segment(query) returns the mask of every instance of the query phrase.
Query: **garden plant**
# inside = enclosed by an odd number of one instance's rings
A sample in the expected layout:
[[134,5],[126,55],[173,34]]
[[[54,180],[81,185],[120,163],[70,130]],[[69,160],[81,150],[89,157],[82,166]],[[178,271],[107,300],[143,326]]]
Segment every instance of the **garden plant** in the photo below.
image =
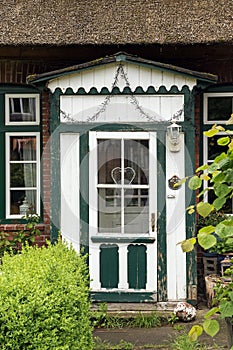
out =
[[[188,210],[189,214],[193,214],[197,212],[201,218],[208,218],[214,212],[223,212],[230,200],[232,203],[233,191],[233,131],[222,127],[222,126],[215,125],[203,134],[207,137],[219,136],[217,142],[219,146],[223,146],[223,152],[216,156],[211,164],[206,164],[196,169],[196,174],[189,179],[185,178],[183,182],[188,181],[188,185],[191,190],[198,190],[201,192],[198,194],[199,202],[195,205],[189,206]],[[232,327],[233,315],[233,265],[224,272],[229,281],[223,284],[220,278],[216,288],[216,294],[213,307],[205,316],[205,319],[202,325],[197,325],[193,326],[189,333],[190,339],[195,340],[202,334],[203,330],[209,335],[214,336],[219,332],[219,324],[217,320],[211,317],[218,312],[222,318],[226,319],[230,326],[230,332],[228,342],[229,348],[233,349]],[[216,251],[221,244],[221,251],[225,253],[232,253],[233,243],[233,217],[229,215],[218,223],[209,222],[198,230],[197,237],[193,237],[184,241],[180,242],[182,248],[184,252],[189,252],[193,250],[196,243],[206,250]],[[213,189],[215,198],[212,202],[204,200],[205,193]],[[232,115],[227,124],[233,124],[233,115]],[[205,182],[207,186],[202,187]],[[223,133],[222,137],[219,133]]]
[[87,264],[84,257],[80,256],[71,248],[65,245],[59,240],[55,246],[48,243],[48,247],[39,248],[35,246],[24,245],[21,252],[15,255],[6,252],[2,259],[0,278],[0,350],[52,350],[75,350],[79,349],[86,350],[91,350],[93,346],[92,333],[89,310],[90,309]]

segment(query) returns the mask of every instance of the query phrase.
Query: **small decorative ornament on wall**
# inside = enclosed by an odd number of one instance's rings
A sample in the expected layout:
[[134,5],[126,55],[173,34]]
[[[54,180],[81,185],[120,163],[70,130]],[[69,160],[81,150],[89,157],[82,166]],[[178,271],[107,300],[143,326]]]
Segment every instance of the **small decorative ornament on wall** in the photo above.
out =
[[173,175],[168,181],[168,185],[170,189],[175,190],[177,190],[181,188],[181,186],[182,185],[178,184],[181,180],[177,175]]

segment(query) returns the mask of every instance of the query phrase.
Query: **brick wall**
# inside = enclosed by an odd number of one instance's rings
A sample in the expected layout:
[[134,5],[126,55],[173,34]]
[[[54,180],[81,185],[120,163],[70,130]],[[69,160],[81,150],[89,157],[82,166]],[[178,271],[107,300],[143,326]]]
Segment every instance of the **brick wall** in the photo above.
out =
[[44,72],[46,70],[46,66],[44,63],[40,62],[27,61],[17,60],[0,60],[0,82],[3,83],[26,83],[26,80],[27,76]]
[[42,127],[42,145],[43,151],[42,149],[41,165],[43,169],[43,179],[42,177],[43,185],[42,199],[44,211],[44,218],[45,232],[49,237],[50,231],[50,200],[51,196],[50,189],[50,143],[49,120],[49,113],[50,109],[49,102],[49,94],[43,91],[41,95]]

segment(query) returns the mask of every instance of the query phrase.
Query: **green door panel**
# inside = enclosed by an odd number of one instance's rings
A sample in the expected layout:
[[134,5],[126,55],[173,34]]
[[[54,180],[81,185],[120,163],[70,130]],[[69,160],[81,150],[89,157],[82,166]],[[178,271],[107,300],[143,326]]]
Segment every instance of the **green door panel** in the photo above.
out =
[[108,244],[102,244],[100,247],[100,274],[101,288],[116,288],[118,287],[119,279],[119,256],[118,251],[119,249],[117,245],[113,244],[114,245]]
[[138,289],[146,289],[147,273],[146,250],[146,246],[144,245],[129,245],[128,248],[128,280],[129,288]]

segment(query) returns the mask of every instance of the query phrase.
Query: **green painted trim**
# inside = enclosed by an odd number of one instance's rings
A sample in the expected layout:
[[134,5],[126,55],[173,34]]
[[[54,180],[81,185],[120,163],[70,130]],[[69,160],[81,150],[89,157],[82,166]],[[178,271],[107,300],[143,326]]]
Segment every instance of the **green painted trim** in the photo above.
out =
[[166,157],[166,129],[157,134],[157,162],[158,166],[157,171],[158,171],[157,178],[157,205],[158,217],[157,221],[158,237],[158,247],[157,245],[158,255],[157,263],[158,265],[158,301],[167,301],[167,257],[166,234],[166,184],[164,180],[166,177],[166,167],[165,163]]
[[17,93],[21,94],[26,93],[37,93],[39,94],[40,92],[38,88],[32,85],[24,84],[10,84],[0,83],[0,94],[6,95],[5,94]]
[[51,135],[50,140],[50,153],[51,175],[51,225],[50,238],[53,243],[57,241],[60,228],[60,167],[60,151],[59,153],[60,145],[59,119],[60,113],[59,114],[60,105],[60,94],[58,91],[50,100],[50,131]]
[[[87,156],[89,151],[89,136],[88,131],[80,133],[80,189],[83,189],[80,192],[80,241],[85,253],[89,253],[89,157]],[[86,194],[84,199],[82,193]]]
[[92,242],[97,243],[105,243],[103,242],[112,243],[145,243],[150,244],[155,242],[155,237],[114,237],[96,236],[92,236],[91,239]]
[[[200,93],[195,87],[191,93],[187,88],[184,98],[184,120],[182,128],[185,133],[185,176],[191,176],[194,174],[195,160],[195,140],[196,136],[195,115],[195,96]],[[196,298],[197,276],[196,251],[186,254],[186,274],[187,298],[191,300]],[[195,230],[195,214],[189,215],[186,210],[185,217],[186,215],[186,238],[194,237],[196,233]],[[189,189],[187,183],[185,185],[186,188],[185,193],[185,206],[186,208],[190,205],[195,203],[195,192]]]
[[[197,297],[196,293],[197,281],[197,272],[196,251],[191,252],[186,254],[186,264],[187,268],[186,272],[187,282],[187,298],[191,299],[195,299]],[[192,164],[185,163],[186,168],[185,170],[186,176],[190,176],[194,173],[195,157],[195,129],[190,127],[190,129],[186,131],[186,159],[190,158]],[[190,215],[186,211],[186,238],[190,238],[196,236],[196,223],[195,214]],[[195,191],[191,191],[186,184],[186,209],[190,205],[195,203]]]
[[132,302],[138,303],[143,302],[154,302],[154,304],[157,300],[157,297],[156,293],[146,292],[125,292],[119,291],[117,292],[109,290],[110,291],[96,292],[91,292],[90,295],[92,301],[97,302]]
[[205,93],[218,92],[224,93],[225,92],[233,92],[233,84],[231,83],[226,84],[222,83],[224,84],[212,85],[208,86],[203,92]]
[[6,210],[5,206],[6,200],[6,185],[5,172],[6,166],[5,168],[6,163],[5,154],[5,132],[12,132],[16,133],[23,132],[41,132],[41,125],[5,125],[5,94],[27,94],[31,93],[40,95],[38,89],[30,85],[22,84],[10,84],[0,83],[0,112],[2,116],[0,119],[0,150],[1,148],[0,157],[0,162],[1,166],[0,171],[0,182],[1,186],[0,191],[0,218],[1,224],[23,223],[25,221],[21,219],[6,219]]
[[187,91],[190,91],[188,87],[189,86],[184,85],[180,91],[177,86],[173,85],[169,90],[164,86],[163,85],[159,87],[157,92],[153,86],[149,86],[145,91],[142,86],[137,86],[133,92],[129,87],[123,87],[125,88],[121,91],[119,87],[114,87],[112,91],[111,91],[106,87],[102,87],[100,91],[100,93],[95,86],[91,87],[88,92],[82,87],[78,88],[76,92],[70,87],[67,88],[64,93],[63,93],[59,87],[56,88],[54,93],[61,93],[61,95],[82,95],[86,96],[93,95],[128,95],[132,94],[137,95],[159,95],[164,94],[169,95],[178,94],[182,95],[187,93]]

